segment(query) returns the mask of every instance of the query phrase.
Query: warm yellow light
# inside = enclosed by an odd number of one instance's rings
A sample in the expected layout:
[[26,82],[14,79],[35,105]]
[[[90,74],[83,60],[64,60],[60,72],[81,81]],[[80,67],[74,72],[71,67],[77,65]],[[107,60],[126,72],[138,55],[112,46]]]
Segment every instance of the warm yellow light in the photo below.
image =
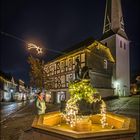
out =
[[38,54],[42,54],[43,53],[43,49],[39,46],[36,45],[32,43],[28,43],[28,50],[35,49],[36,49],[36,50]]

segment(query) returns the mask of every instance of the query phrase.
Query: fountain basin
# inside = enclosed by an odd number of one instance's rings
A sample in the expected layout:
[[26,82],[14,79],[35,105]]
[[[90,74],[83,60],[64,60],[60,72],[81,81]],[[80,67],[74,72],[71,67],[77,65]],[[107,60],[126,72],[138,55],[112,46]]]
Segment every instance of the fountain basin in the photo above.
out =
[[70,127],[67,123],[66,125],[65,119],[62,118],[62,113],[60,112],[51,112],[53,113],[48,113],[44,115],[42,115],[36,116],[33,122],[32,126],[35,140],[69,140],[80,139],[85,140],[83,139],[90,140],[118,140],[133,140],[133,138],[136,132],[136,120],[134,119],[119,115],[111,113],[107,113],[107,120],[108,126],[104,127],[103,129],[100,123],[101,116],[100,114],[87,116],[87,118],[82,120],[81,121],[77,123],[75,127]]

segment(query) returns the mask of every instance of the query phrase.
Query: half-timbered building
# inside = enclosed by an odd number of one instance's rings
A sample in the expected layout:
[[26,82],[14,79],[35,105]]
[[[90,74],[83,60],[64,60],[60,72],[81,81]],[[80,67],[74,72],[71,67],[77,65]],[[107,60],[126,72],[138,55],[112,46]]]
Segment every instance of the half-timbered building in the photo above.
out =
[[46,82],[48,88],[51,93],[51,98],[53,103],[58,103],[62,100],[65,99],[69,99],[68,84],[70,82],[76,79],[81,78],[89,78],[94,88],[95,87],[102,95],[103,96],[111,96],[113,95],[113,91],[111,83],[112,77],[112,73],[113,69],[114,59],[111,54],[109,48],[97,41],[92,38],[89,38],[84,41],[76,45],[71,47],[65,51],[64,52],[64,53],[46,64],[44,68],[46,72],[48,79]]

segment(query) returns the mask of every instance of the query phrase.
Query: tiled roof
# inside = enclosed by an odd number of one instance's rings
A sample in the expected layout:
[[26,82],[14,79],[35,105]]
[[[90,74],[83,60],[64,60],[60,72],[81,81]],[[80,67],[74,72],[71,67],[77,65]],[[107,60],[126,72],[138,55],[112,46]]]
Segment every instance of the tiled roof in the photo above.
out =
[[65,55],[71,52],[75,51],[79,49],[84,48],[88,46],[94,42],[95,40],[94,41],[93,37],[90,37],[81,42],[68,48],[63,51],[62,50],[62,54],[59,54],[54,57],[50,60],[48,61],[51,61]]
[[103,34],[100,40],[106,39],[107,38],[115,34],[112,30],[109,30],[109,31]]
[[103,34],[100,40],[103,40],[107,38],[113,36],[111,35],[117,34],[125,38],[126,39],[128,39],[126,33],[123,31],[119,30],[115,32],[113,30],[109,30],[109,31]]
[[10,81],[12,78],[11,74],[3,73],[5,72],[0,71],[0,76],[4,78],[5,78],[5,79]]

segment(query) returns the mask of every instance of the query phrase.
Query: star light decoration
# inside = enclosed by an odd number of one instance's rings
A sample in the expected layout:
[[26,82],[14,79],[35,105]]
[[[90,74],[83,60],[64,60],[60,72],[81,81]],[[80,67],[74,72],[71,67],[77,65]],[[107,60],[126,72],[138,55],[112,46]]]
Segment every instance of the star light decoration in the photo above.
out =
[[101,114],[102,118],[100,120],[102,127],[103,128],[105,128],[105,126],[108,126],[106,112],[106,105],[104,101],[102,99],[101,102],[102,100],[101,109]]
[[43,53],[43,49],[39,46],[36,45],[32,43],[28,43],[28,50],[35,49],[36,49],[37,53],[38,54],[42,54]]

